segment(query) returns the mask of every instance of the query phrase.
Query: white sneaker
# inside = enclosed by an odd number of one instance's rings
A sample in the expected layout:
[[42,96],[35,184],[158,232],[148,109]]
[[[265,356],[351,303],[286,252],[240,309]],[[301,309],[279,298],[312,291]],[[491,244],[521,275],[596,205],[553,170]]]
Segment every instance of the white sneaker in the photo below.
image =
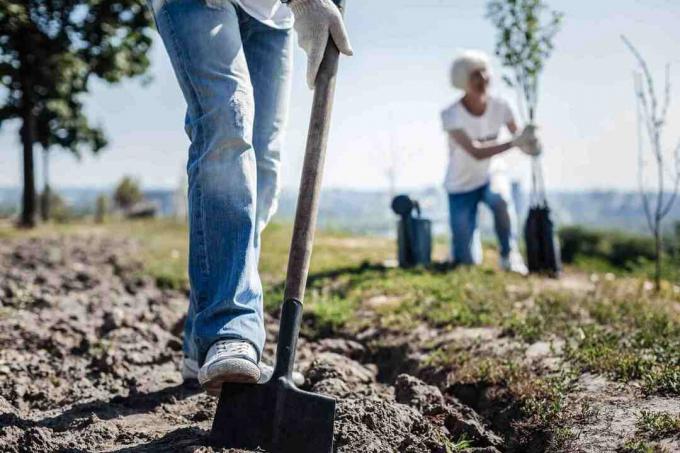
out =
[[[191,383],[198,380],[198,376],[200,368],[197,361],[187,357],[183,357],[181,373],[183,380],[187,383]],[[273,367],[261,361],[259,365],[261,375],[258,383],[266,383],[271,377],[274,371]],[[297,371],[294,371],[292,377],[296,386],[302,386],[305,381],[303,374]]]
[[237,340],[222,340],[214,343],[208,351],[205,362],[198,372],[198,382],[212,395],[219,395],[223,383],[259,383],[261,372],[258,364],[257,353],[253,345],[245,341]]
[[527,276],[529,272],[525,264],[522,255],[518,252],[514,251],[509,254],[509,257],[500,257],[500,266],[504,271],[511,272],[519,274],[523,276]]

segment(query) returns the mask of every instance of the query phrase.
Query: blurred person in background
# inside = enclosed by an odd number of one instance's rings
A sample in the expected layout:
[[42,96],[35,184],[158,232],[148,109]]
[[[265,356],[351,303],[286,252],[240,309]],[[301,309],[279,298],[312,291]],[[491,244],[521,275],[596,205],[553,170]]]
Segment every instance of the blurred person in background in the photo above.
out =
[[185,128],[191,143],[188,153],[189,251],[190,304],[185,325],[183,375],[186,380],[197,379],[211,394],[219,394],[223,383],[256,383],[268,379],[272,368],[261,363],[265,337],[263,314],[263,292],[258,270],[261,233],[276,209],[279,186],[280,155],[287,120],[292,70],[292,27],[297,31],[299,43],[308,56],[307,82],[312,88],[328,41],[332,38],[340,51],[349,56],[352,52],[340,12],[331,0],[291,0],[285,4],[277,0],[149,0],[158,29],[187,104]]
[[[491,74],[488,56],[482,52],[471,50],[462,53],[454,62],[451,69],[451,82],[454,87],[464,91],[464,95],[441,113],[444,130],[448,133],[449,162],[445,179],[445,187],[449,195],[450,224],[452,235],[452,257],[454,264],[474,265],[482,262],[482,248],[477,223],[479,203],[484,203],[492,212],[500,249],[500,265],[504,270],[526,275],[528,271],[518,247],[518,223],[509,183],[498,156],[516,147],[528,154],[539,154],[540,146],[533,126],[527,126],[520,134],[511,108],[505,100],[489,94]],[[498,136],[504,126],[514,136],[511,140],[499,141]]]

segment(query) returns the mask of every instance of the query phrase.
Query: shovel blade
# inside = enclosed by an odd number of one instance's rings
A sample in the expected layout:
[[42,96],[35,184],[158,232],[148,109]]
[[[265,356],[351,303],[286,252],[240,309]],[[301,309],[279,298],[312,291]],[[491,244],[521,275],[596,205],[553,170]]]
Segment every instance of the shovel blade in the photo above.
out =
[[335,410],[335,399],[299,390],[285,377],[265,384],[258,385],[224,384],[211,431],[211,443],[218,447],[249,449],[254,450],[260,448],[272,453],[332,453]]

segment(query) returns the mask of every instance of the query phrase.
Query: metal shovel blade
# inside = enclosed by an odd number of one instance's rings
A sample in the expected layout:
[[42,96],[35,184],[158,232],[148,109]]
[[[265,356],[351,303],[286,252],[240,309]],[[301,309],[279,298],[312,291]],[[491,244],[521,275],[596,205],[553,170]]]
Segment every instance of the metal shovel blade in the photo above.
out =
[[253,385],[239,384],[224,384],[211,431],[211,444],[221,447],[255,450],[259,448],[272,453],[331,453],[333,444],[333,430],[336,404],[334,399],[324,396],[303,391],[295,387],[292,378],[295,350],[302,313],[302,305],[298,300],[290,299],[283,303],[276,366],[271,380],[264,384]]
[[215,445],[252,450],[262,449],[274,453],[332,453],[335,408],[335,401],[330,398],[300,390],[285,378],[280,378],[263,385],[225,385],[218,406],[212,431],[212,441]]

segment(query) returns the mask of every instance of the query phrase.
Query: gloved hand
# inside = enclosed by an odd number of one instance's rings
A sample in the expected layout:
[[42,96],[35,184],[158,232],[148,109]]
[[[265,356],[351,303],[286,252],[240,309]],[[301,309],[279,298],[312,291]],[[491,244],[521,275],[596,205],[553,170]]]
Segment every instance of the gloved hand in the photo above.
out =
[[524,153],[535,157],[541,155],[543,149],[542,144],[539,139],[535,138],[534,140],[530,141],[527,145],[520,148]]
[[353,53],[340,11],[331,0],[291,0],[289,5],[295,17],[295,23],[294,27],[298,35],[299,44],[308,56],[307,81],[310,88],[314,88],[317,75],[330,35],[340,52],[351,57]]
[[512,140],[512,144],[520,148],[525,153],[532,156],[537,156],[541,154],[542,146],[536,135],[536,125],[528,125],[523,130],[523,131]]

